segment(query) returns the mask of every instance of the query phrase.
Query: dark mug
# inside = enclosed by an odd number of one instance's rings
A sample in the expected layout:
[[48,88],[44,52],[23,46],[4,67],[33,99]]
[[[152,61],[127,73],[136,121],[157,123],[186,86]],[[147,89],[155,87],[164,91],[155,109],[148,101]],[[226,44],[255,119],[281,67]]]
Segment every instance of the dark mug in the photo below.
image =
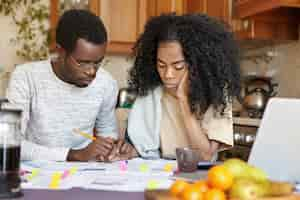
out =
[[186,148],[176,148],[176,157],[179,171],[182,172],[192,172],[197,170],[197,168],[198,162],[202,160],[199,154],[199,149],[194,148],[190,148],[184,147]]

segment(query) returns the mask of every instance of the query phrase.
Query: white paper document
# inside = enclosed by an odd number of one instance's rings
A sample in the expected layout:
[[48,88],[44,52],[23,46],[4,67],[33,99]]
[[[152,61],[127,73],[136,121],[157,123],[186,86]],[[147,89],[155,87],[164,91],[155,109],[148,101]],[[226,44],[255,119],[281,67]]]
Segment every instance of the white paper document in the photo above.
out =
[[73,187],[79,187],[88,189],[92,189],[120,191],[143,191],[146,189],[162,189],[167,188],[171,185],[173,181],[171,177],[177,168],[176,161],[165,160],[161,159],[157,160],[146,160],[139,158],[127,161],[119,161],[111,163],[89,162],[65,162],[43,161],[26,161],[21,163],[21,169],[26,172],[22,177],[22,188],[41,189],[69,189]]
[[69,169],[73,167],[75,167],[79,170],[96,169],[105,169],[105,166],[108,166],[108,164],[97,162],[59,162],[43,160],[35,160],[33,161],[23,161],[21,164],[21,169],[25,170],[28,169],[40,169],[44,171],[64,171]]
[[169,176],[155,175],[139,173],[130,173],[132,172],[124,173],[115,173],[111,174],[104,172],[106,173],[103,173],[92,181],[87,185],[86,184],[85,188],[92,189],[106,190],[115,191],[128,191],[132,192],[137,191],[143,191],[146,189],[166,189],[170,187],[170,186],[173,182],[170,178]]

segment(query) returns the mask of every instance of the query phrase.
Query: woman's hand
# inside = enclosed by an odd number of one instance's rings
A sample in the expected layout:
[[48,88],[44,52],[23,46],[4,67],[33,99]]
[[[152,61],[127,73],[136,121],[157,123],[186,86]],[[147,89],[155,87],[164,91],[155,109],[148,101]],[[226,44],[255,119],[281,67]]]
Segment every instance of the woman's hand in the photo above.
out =
[[188,98],[189,81],[188,76],[189,78],[188,74],[189,75],[188,71],[186,71],[183,76],[177,88],[176,93],[176,97],[180,100],[184,100],[185,102]]

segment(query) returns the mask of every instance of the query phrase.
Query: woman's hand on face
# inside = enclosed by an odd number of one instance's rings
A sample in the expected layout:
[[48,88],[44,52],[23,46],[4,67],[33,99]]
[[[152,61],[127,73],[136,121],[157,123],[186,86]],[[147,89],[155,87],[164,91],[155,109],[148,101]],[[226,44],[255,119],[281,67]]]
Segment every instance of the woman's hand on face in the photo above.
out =
[[188,90],[189,82],[188,75],[189,75],[188,71],[186,71],[183,76],[178,86],[176,91],[176,95],[179,100],[184,100],[185,102],[188,98]]

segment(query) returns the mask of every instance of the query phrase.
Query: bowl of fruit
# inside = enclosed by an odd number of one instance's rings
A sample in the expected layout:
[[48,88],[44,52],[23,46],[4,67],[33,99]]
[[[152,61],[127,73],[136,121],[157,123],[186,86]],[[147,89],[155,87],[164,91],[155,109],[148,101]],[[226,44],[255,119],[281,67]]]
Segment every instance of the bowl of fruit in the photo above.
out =
[[299,200],[300,196],[293,193],[295,188],[293,184],[285,182],[280,182],[268,179],[267,174],[262,170],[254,166],[250,165],[246,162],[239,159],[233,158],[227,160],[221,164],[212,167],[207,171],[207,175],[205,179],[201,179],[194,182],[190,182],[180,179],[175,180],[168,190],[150,191],[145,191],[145,199],[150,200]]

